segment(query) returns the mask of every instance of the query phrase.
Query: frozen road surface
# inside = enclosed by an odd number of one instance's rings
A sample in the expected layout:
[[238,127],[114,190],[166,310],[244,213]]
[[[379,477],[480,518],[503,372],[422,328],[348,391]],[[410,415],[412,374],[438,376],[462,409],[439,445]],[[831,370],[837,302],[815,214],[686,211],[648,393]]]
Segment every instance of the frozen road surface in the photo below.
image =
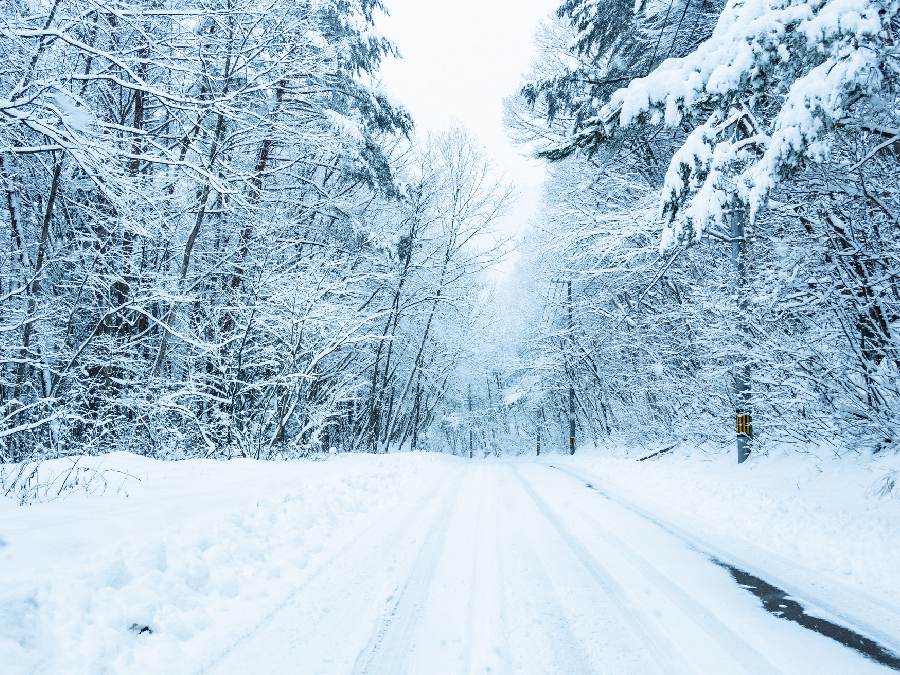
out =
[[[83,469],[81,492],[24,506],[0,501],[0,672],[4,675],[195,675],[468,675],[472,674],[745,675],[860,675],[900,671],[900,612],[892,578],[893,537],[873,538],[872,532],[892,532],[893,523],[855,514],[838,531],[828,510],[833,490],[776,489],[770,476],[758,488],[728,491],[736,500],[729,505],[708,479],[683,496],[678,491],[703,469],[694,467],[673,482],[661,479],[680,467],[591,462],[587,457],[471,460],[436,454],[338,455],[326,461],[254,462],[250,460],[162,462],[122,453],[42,464],[42,480],[58,494],[54,477]],[[820,561],[848,559],[858,539],[867,555],[860,565],[823,565]],[[640,491],[623,493],[621,476],[630,470]],[[708,525],[722,515],[735,518],[733,531]],[[767,538],[759,523],[769,522],[773,536]],[[816,554],[807,544],[822,540]]]
[[765,595],[749,581],[652,518],[604,496],[575,473],[532,462],[488,461],[449,464],[441,476],[394,510],[370,513],[355,535],[310,573],[275,610],[250,625],[235,642],[213,656],[200,672],[219,674],[268,673],[350,673],[371,675],[508,673],[709,674],[856,674],[893,672],[900,664],[889,646],[863,635],[840,618],[811,610],[805,625],[782,615],[798,603],[773,600],[764,608]]

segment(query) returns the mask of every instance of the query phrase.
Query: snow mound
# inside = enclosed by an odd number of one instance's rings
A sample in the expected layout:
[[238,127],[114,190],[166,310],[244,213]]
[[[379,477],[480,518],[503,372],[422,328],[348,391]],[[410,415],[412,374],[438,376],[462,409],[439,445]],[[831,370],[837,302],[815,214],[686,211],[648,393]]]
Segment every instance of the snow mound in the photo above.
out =
[[[185,671],[185,663],[201,663],[236,638],[256,618],[263,616],[301,583],[311,567],[325,563],[360,526],[368,511],[389,508],[407,492],[429,486],[419,471],[401,471],[396,457],[340,457],[328,462],[260,463],[245,461],[219,463],[197,460],[167,464],[123,454],[81,460],[86,467],[113,469],[143,478],[138,489],[128,499],[117,493],[95,496],[81,495],[24,508],[0,502],[0,576],[0,659],[6,673],[168,673]],[[72,530],[73,545],[53,550],[54,529],[61,525]],[[438,459],[419,455],[417,469],[438,465]],[[44,467],[49,474],[65,465]]]
[[572,458],[558,458],[564,464],[590,472],[612,491],[726,551],[740,552],[764,569],[775,570],[782,559],[803,567],[820,586],[844,586],[900,609],[900,494],[887,489],[900,466],[900,456],[837,458],[825,451],[769,453],[737,466],[733,456],[680,449],[645,462],[611,456],[609,452],[589,451]]

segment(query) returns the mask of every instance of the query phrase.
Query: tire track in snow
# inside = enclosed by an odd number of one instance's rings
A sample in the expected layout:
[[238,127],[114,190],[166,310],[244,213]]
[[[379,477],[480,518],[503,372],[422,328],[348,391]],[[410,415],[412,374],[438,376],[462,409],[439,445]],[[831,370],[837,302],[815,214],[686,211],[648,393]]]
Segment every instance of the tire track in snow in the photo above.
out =
[[496,461],[478,463],[478,480],[473,487],[477,499],[466,505],[475,512],[470,517],[475,523],[472,533],[469,600],[467,604],[466,639],[463,673],[510,672],[509,659],[508,611],[505,605],[503,592],[507,579],[501,573],[501,558],[502,552],[498,522],[498,501],[497,490],[501,484],[497,479],[500,466]]
[[591,524],[594,531],[618,553],[654,587],[670,599],[692,623],[702,630],[715,642],[722,646],[724,652],[729,653],[748,675],[760,675],[766,673],[776,674],[781,672],[762,654],[742,637],[716,617],[705,607],[695,600],[682,589],[662,574],[643,556],[604,526],[600,519],[581,511],[579,515]]
[[[383,548],[387,552],[409,527],[409,520],[427,511],[428,504],[433,501],[434,492],[424,491],[409,510],[410,518],[397,518],[398,524],[389,530],[389,536],[380,536],[378,527],[371,527],[385,516],[382,512],[371,513],[355,532],[363,532],[362,536],[352,536],[335,551],[320,561],[302,580],[289,591],[279,603],[270,608],[247,628],[234,636],[227,646],[192,671],[196,675],[203,675],[214,671],[227,661],[238,649],[257,636],[289,608],[299,602],[303,593],[324,576],[340,561],[367,547],[373,547],[374,553],[380,553]],[[452,482],[455,486],[459,484],[463,471],[459,471]],[[375,559],[380,559],[381,555],[375,555]],[[366,570],[359,570],[364,575]],[[373,537],[377,537],[373,545]]]
[[625,591],[605,570],[602,564],[572,534],[536,493],[528,482],[524,480],[515,467],[511,467],[513,473],[538,510],[554,529],[563,543],[568,547],[604,594],[612,600],[624,622],[632,629],[637,636],[642,637],[650,653],[663,673],[693,673],[669,640],[655,629],[636,608],[629,609],[632,605]]
[[[848,633],[855,633],[858,643],[860,638],[873,644],[876,650],[883,652],[886,658],[874,658],[875,661],[896,669],[895,663],[900,646],[895,637],[886,634],[864,620],[851,616],[832,604],[797,588],[762,570],[722,551],[683,529],[649,512],[630,501],[619,496],[613,496],[597,486],[597,479],[587,474],[580,474],[566,467],[549,464],[547,466],[577,481],[600,497],[640,517],[681,542],[687,547],[734,574],[731,570],[754,575],[761,581],[769,582],[796,600],[809,612],[826,614],[839,620],[844,625],[836,627],[848,629]],[[889,615],[898,616],[900,608],[865,595],[866,603]],[[841,644],[862,653],[869,658],[873,656],[842,640],[836,640]],[[831,635],[820,633],[832,639]]]
[[[472,588],[468,598],[466,628],[466,646],[464,660],[464,673],[471,673],[472,661],[472,646],[474,642],[475,605],[475,581],[478,577],[480,552],[481,536],[483,526],[484,510],[483,506],[484,500],[484,494],[482,490],[478,490],[478,503],[475,509],[475,520],[473,542],[473,551],[471,565]],[[479,464],[479,471],[483,474],[485,464]]]
[[456,479],[451,495],[445,497],[443,507],[435,518],[409,574],[390,596],[386,610],[369,643],[358,655],[352,671],[354,675],[401,675],[407,671],[407,663],[416,628],[428,599],[429,589],[446,536],[450,518],[459,497],[461,479]]
[[[508,519],[509,511],[504,510],[505,519],[503,525],[497,525],[500,536],[500,578],[509,579],[511,564],[504,558],[509,557],[516,561],[519,575],[530,580],[530,595],[535,601],[536,609],[540,615],[551,619],[546,626],[540,620],[541,632],[551,651],[554,664],[561,666],[555,672],[574,673],[581,675],[594,675],[596,671],[592,667],[591,661],[583,645],[573,632],[560,598],[554,588],[547,568],[535,551],[533,542],[528,541],[521,519],[521,512],[517,513],[519,518]],[[500,501],[508,507],[516,501],[509,494],[506,481],[501,481],[505,497]],[[512,468],[504,463],[504,474],[512,474]],[[505,585],[504,607],[508,600],[509,587]],[[510,668],[510,672],[521,672],[522,666]],[[518,491],[530,499],[520,486]],[[517,595],[521,592],[513,588]]]

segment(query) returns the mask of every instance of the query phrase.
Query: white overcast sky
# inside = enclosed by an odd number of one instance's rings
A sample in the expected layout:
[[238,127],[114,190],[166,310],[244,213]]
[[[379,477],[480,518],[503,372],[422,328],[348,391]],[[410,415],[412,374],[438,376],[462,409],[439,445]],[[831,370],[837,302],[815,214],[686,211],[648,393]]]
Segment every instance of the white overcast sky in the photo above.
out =
[[516,200],[500,227],[509,234],[520,233],[537,210],[544,173],[539,163],[523,155],[523,150],[510,143],[503,125],[503,99],[517,90],[528,70],[534,54],[533,39],[540,21],[557,9],[557,0],[385,0],[390,16],[379,19],[380,31],[397,44],[404,58],[387,60],[382,69],[381,78],[387,91],[410,111],[416,123],[418,133],[443,130],[455,124],[469,130],[484,147],[496,170],[514,184],[517,190]]

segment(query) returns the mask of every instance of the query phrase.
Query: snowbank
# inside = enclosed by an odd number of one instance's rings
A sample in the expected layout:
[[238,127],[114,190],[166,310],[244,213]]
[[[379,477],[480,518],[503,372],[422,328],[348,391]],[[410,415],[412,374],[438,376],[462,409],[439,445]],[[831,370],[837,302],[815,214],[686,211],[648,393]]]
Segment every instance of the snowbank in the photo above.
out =
[[[104,494],[73,493],[54,501],[21,507],[11,500],[0,500],[0,662],[6,675],[35,672],[82,673],[182,673],[188,663],[200,663],[229,644],[246,626],[271,611],[309,574],[339,552],[365,524],[410,495],[434,489],[452,458],[426,455],[334,457],[330,461],[279,463],[239,460],[226,463],[202,460],[166,463],[120,453],[97,458],[81,458],[78,465],[102,471],[107,484]],[[41,467],[48,477],[69,467],[69,459]]]
[[733,455],[680,450],[641,462],[591,448],[573,457],[550,457],[546,461],[590,474],[609,494],[621,497],[695,536],[698,541],[769,574],[781,575],[797,587],[806,589],[817,597],[839,598],[837,604],[849,603],[868,608],[875,605],[900,616],[900,486],[892,492],[885,492],[885,479],[900,470],[899,456],[838,458],[826,452],[781,452],[753,458],[739,467]]

